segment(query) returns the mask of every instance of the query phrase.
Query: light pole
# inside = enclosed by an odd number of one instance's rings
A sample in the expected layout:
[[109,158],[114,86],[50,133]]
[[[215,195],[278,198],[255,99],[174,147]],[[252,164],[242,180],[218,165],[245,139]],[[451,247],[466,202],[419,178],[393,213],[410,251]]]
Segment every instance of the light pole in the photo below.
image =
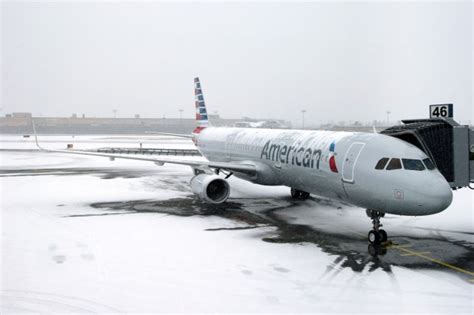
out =
[[389,117],[391,113],[390,111],[386,111],[387,117],[387,125],[389,125],[389,120],[390,122]]
[[304,108],[302,111],[301,109],[302,117],[302,129],[305,129],[305,123],[304,118],[306,111]]
[[114,118],[116,118],[117,112],[118,110],[117,109],[113,109]]
[[180,123],[182,120],[182,115],[183,109],[179,109],[179,115]]

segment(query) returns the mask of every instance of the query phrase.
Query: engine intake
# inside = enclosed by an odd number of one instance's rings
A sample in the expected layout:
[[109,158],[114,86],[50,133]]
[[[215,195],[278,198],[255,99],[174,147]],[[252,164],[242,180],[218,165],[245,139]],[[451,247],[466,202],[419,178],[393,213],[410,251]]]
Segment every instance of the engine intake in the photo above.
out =
[[230,186],[226,180],[216,175],[200,174],[192,178],[190,183],[192,191],[201,199],[209,203],[215,204],[219,204],[225,202],[228,198],[230,194]]

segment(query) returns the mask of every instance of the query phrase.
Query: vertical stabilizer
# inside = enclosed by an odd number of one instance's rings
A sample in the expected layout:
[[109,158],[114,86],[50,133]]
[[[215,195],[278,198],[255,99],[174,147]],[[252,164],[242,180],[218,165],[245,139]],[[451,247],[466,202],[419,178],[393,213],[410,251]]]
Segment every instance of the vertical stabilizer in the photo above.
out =
[[194,77],[195,97],[196,116],[197,128],[195,129],[203,129],[209,125],[208,115],[207,112],[200,82],[198,77],[196,77],[195,79]]

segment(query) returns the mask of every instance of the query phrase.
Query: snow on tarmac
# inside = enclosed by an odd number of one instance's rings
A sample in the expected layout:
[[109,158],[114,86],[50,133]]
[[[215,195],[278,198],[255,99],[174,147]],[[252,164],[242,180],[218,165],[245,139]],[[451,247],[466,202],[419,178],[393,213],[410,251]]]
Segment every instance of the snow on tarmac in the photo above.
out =
[[[368,253],[365,238],[371,224],[362,209],[315,198],[297,203],[288,198],[288,188],[258,186],[233,178],[229,179],[232,191],[228,204],[210,213],[204,213],[205,206],[193,197],[188,186],[192,174],[188,167],[168,165],[158,167],[150,163],[62,155],[37,152],[4,152],[0,153],[1,221],[1,314],[26,312],[43,313],[96,312],[102,313],[207,312],[346,312],[473,313],[474,241],[473,192],[466,189],[456,192],[452,206],[442,213],[427,217],[409,217],[387,216],[382,221],[394,243],[404,247],[387,248],[385,253],[373,256]],[[80,147],[121,146],[125,140],[82,136]],[[1,136],[1,148],[32,149],[35,144],[14,136]],[[46,137],[48,147],[62,147],[70,138]],[[431,258],[462,270],[458,271],[425,258]],[[153,138],[153,146],[160,147],[160,140]],[[135,146],[137,139],[130,138],[129,145]]]

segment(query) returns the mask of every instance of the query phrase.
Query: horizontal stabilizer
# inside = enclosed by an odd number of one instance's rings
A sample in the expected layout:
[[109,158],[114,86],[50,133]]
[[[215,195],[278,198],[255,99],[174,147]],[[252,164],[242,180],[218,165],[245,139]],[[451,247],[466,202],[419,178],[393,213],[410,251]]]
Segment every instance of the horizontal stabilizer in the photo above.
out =
[[193,135],[189,134],[178,134],[174,133],[158,132],[145,132],[148,134],[152,134],[168,136],[180,137],[184,138],[188,138],[192,139],[193,137]]

